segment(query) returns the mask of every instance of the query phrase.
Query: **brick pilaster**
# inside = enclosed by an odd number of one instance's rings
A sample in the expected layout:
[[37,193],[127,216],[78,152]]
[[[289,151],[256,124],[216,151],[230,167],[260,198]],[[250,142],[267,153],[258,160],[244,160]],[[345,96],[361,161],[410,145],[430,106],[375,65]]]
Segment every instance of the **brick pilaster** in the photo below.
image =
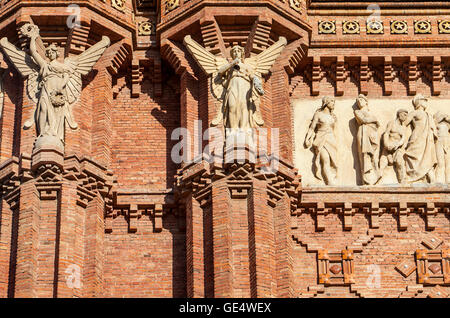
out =
[[232,225],[233,220],[231,214],[231,208],[229,190],[224,179],[212,184],[212,191],[213,237],[213,245],[214,277],[214,297],[234,297],[233,288],[233,268]]
[[205,296],[205,282],[204,277],[205,273],[204,268],[204,249],[203,226],[203,212],[197,200],[190,194],[186,200],[186,236],[187,280],[187,296],[190,298],[200,298]]
[[274,230],[273,209],[268,205],[266,183],[259,180],[254,180],[253,186],[249,192],[248,201],[248,211],[249,243],[250,280],[251,297],[266,298],[276,296],[276,274]]

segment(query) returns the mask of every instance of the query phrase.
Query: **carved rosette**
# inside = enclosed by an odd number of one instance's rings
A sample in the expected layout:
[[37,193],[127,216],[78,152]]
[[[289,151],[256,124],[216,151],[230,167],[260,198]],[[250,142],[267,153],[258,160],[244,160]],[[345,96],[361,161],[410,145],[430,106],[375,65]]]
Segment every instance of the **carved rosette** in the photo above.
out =
[[396,21],[391,21],[391,34],[408,34],[408,25],[406,21],[398,20],[394,20]]
[[442,34],[450,34],[450,20],[440,20],[438,21],[438,25],[439,33]]
[[360,25],[358,21],[353,21],[343,21],[342,27],[343,29],[343,34],[359,34],[360,32]]
[[419,21],[414,21],[414,26],[415,34],[431,34],[432,32],[432,25],[430,21],[428,20],[417,20]]
[[368,21],[366,25],[367,34],[383,34],[384,32],[384,26],[382,21],[374,20],[370,21]]
[[336,34],[336,22],[334,21],[319,21],[318,24],[318,30],[319,34]]

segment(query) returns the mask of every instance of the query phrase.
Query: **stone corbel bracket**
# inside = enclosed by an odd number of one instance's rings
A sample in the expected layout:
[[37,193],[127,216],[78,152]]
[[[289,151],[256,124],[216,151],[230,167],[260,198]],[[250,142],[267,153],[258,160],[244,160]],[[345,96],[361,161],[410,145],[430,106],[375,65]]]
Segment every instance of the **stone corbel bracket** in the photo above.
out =
[[[417,194],[417,201],[412,200],[411,192],[412,188],[400,188],[386,189],[374,188],[366,189],[321,187],[323,188],[302,188],[302,200],[299,204],[299,209],[293,214],[298,215],[304,213],[311,214],[314,218],[316,222],[316,230],[321,231],[325,230],[324,216],[330,213],[336,213],[342,216],[344,230],[352,231],[352,218],[356,213],[366,214],[369,218],[371,228],[376,229],[380,227],[379,217],[386,213],[391,214],[397,219],[399,231],[406,231],[408,228],[408,215],[415,213],[420,215],[424,218],[427,232],[436,229],[436,218],[439,213],[448,214],[450,209],[450,191],[446,189],[432,187],[421,189],[417,188],[413,190],[413,194]],[[338,201],[322,201],[325,196],[339,198]],[[429,197],[433,194],[436,199],[431,199],[427,201],[422,200],[425,194]],[[395,202],[391,199],[395,195]]]
[[[211,184],[215,181],[226,177],[231,198],[246,198],[249,190],[252,186],[254,180],[261,180],[266,182],[266,189],[268,197],[268,205],[274,208],[280,199],[286,195],[289,197],[291,213],[294,213],[298,208],[301,196],[301,183],[300,178],[293,166],[277,158],[269,158],[265,155],[260,156],[247,156],[245,162],[235,162],[229,163],[217,162],[208,162],[209,158],[205,158],[201,161],[196,163],[194,162],[187,165],[178,171],[176,190],[176,200],[183,205],[186,197],[190,192],[197,199],[201,206],[205,206],[211,202]],[[274,161],[278,162],[277,168],[268,172]],[[251,158],[256,158],[256,163],[252,162]]]
[[19,200],[20,192],[19,188],[21,183],[19,171],[20,170],[19,159],[16,157],[12,157],[0,165],[0,176],[1,194],[3,199],[10,205],[11,209],[16,208]]
[[153,219],[153,231],[156,233],[161,232],[163,228],[163,218],[167,213],[171,212],[177,215],[178,211],[177,207],[174,203],[173,193],[171,189],[156,191],[133,189],[117,188],[112,191],[112,209],[105,217],[106,224],[105,229],[106,233],[111,233],[113,230],[113,220],[121,214],[128,222],[128,231],[133,234],[139,230],[139,220],[145,216]]
[[113,173],[87,157],[78,157],[74,155],[64,157],[64,156],[58,149],[39,149],[31,156],[27,154],[22,154],[20,159],[14,157],[4,162],[0,167],[0,182],[2,186],[2,194],[6,201],[12,206],[20,194],[21,185],[34,180],[37,189],[42,200],[53,200],[57,198],[58,193],[61,189],[62,182],[67,181],[72,181],[77,183],[77,204],[85,209],[88,203],[98,195],[105,201],[105,211],[111,210],[112,206],[112,195],[111,191],[113,183]]

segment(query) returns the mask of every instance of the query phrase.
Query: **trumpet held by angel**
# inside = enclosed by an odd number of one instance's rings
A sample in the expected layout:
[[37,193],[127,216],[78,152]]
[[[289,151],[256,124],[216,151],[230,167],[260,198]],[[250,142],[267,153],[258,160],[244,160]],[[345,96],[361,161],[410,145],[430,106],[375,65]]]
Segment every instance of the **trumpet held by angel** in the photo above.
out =
[[36,42],[39,36],[39,30],[36,25],[26,24],[20,29],[22,33],[30,39],[30,55],[23,51],[18,49],[5,38],[0,39],[0,46],[5,54],[23,77],[27,77],[27,94],[36,103],[35,116],[24,124],[24,129],[30,129],[35,122],[38,137],[36,143],[43,142],[57,143],[60,147],[64,147],[65,122],[72,129],[77,129],[78,125],[74,120],[70,107],[79,99],[82,89],[82,75],[88,74],[110,44],[110,39],[105,36],[97,43],[78,56],[65,58],[63,62],[58,61],[59,54],[58,47],[54,44],[49,45],[45,50],[45,57],[38,53]]
[[260,97],[264,95],[262,79],[262,75],[268,74],[276,60],[283,50],[287,43],[286,38],[280,37],[278,41],[258,55],[246,58],[244,48],[237,45],[231,48],[230,54],[232,60],[230,61],[223,57],[214,55],[208,51],[188,35],[184,39],[184,44],[205,73],[211,76],[211,88],[213,96],[219,101],[221,106],[217,113],[216,117],[210,125],[217,126],[222,122],[224,127],[232,130],[230,131],[240,130],[247,131],[252,128],[256,128],[264,124],[260,110]]

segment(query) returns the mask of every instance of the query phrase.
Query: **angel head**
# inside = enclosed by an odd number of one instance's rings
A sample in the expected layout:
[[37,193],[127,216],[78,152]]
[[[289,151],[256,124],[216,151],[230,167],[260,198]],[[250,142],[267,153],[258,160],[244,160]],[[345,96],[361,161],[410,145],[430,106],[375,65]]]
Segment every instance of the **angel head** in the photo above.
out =
[[245,52],[243,47],[236,45],[237,46],[233,46],[230,53],[233,60],[236,59],[241,59],[241,61],[244,57]]
[[45,51],[46,56],[51,62],[59,57],[59,54],[58,47],[53,43],[47,47]]

